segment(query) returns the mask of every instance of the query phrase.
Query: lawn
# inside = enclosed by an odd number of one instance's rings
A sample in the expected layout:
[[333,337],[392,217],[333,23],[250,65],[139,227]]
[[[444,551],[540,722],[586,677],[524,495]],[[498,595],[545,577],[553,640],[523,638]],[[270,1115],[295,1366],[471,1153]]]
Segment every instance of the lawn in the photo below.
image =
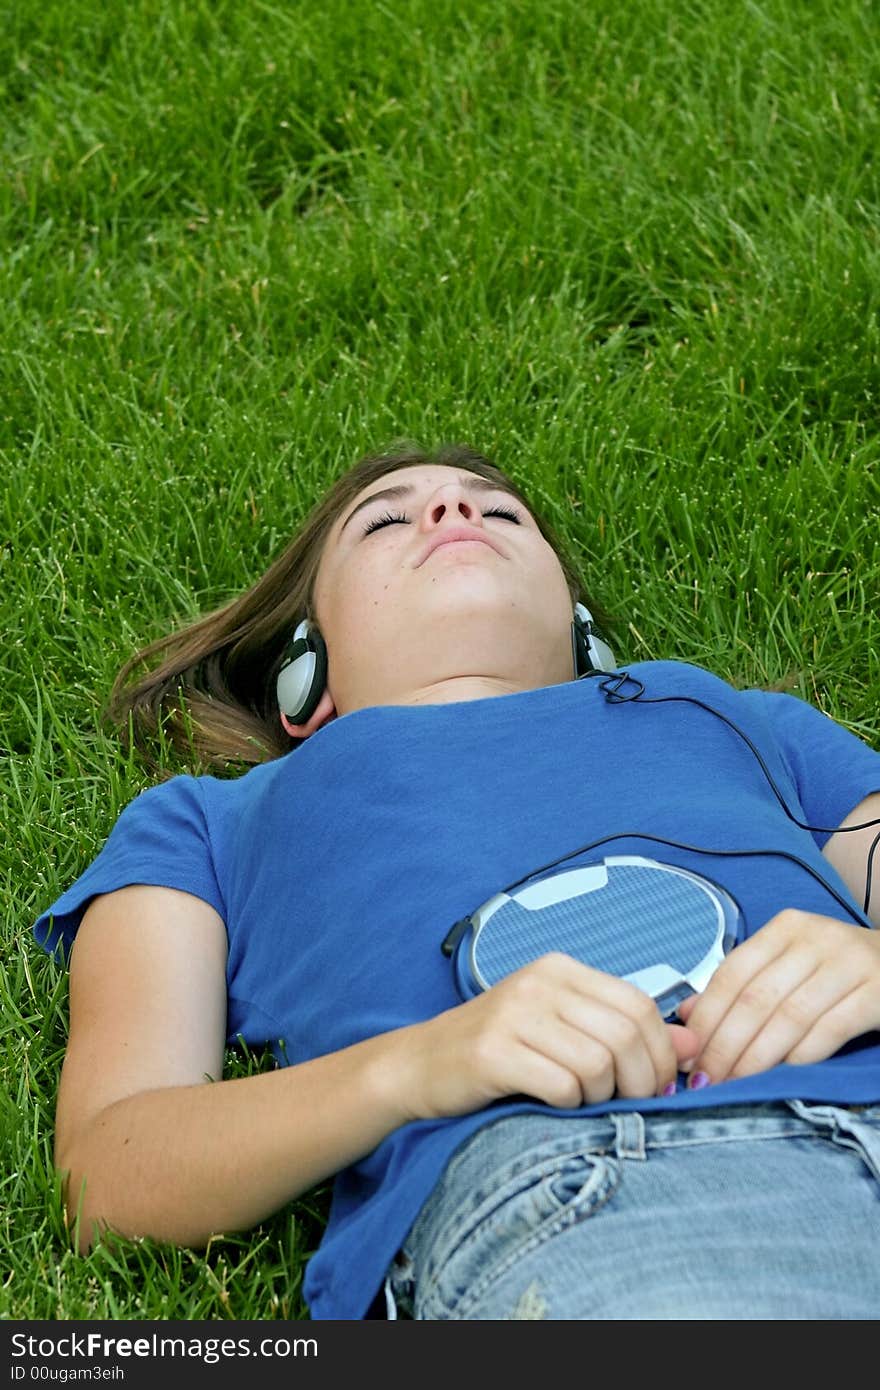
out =
[[[32,921],[95,856],[122,806],[151,781],[145,762],[125,752],[101,713],[116,671],[137,646],[244,590],[279,552],[326,484],[362,454],[398,439],[470,441],[520,480],[570,544],[613,619],[619,661],[669,657],[704,665],[735,683],[793,690],[880,748],[880,206],[880,21],[870,0],[684,0],[543,0],[325,0],[325,4],[152,0],[134,6],[29,0],[5,7],[0,32],[0,273],[4,314],[0,358],[0,601],[2,605],[0,1073],[0,1319],[302,1319],[301,1272],[327,1208],[322,1188],[249,1233],[220,1237],[199,1253],[139,1240],[72,1254],[52,1162],[54,1100],[66,1029],[66,973],[32,942]],[[261,1068],[265,1059],[229,1052],[230,1075]]]

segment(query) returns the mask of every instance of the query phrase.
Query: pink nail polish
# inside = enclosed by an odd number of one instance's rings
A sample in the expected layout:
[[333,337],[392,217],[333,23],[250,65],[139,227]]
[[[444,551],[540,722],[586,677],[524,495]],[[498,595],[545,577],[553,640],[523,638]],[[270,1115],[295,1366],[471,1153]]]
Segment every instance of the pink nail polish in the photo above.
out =
[[662,1090],[661,1095],[664,1097],[668,1097],[677,1093],[678,1088],[675,1082],[669,1082]]
[[688,1082],[688,1088],[692,1090],[697,1090],[702,1089],[711,1084],[711,1080],[708,1074],[702,1071],[698,1071],[690,1076]]

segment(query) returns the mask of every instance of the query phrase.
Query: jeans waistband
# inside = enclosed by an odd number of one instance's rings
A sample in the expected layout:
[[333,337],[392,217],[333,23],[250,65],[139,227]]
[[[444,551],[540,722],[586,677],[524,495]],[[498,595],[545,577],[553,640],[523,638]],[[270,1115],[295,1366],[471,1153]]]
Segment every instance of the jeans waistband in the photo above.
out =
[[615,1112],[593,1118],[529,1112],[497,1119],[478,1131],[451,1157],[448,1172],[467,1160],[468,1151],[479,1144],[484,1162],[494,1146],[509,1153],[511,1131],[518,1129],[517,1138],[524,1152],[535,1142],[547,1146],[546,1151],[607,1153],[621,1159],[645,1160],[649,1149],[821,1132],[838,1138],[848,1134],[864,1148],[872,1166],[880,1179],[880,1106],[852,1106],[810,1105],[798,1100],[742,1105],[730,1105],[685,1111]]

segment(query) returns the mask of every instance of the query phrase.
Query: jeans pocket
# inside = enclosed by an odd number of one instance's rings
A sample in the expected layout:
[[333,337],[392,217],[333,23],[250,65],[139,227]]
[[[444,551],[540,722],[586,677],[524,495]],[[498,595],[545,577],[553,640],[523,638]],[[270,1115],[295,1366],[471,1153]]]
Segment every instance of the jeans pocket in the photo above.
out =
[[470,1204],[461,1204],[454,1220],[447,1219],[425,1230],[417,1248],[412,1253],[415,1271],[415,1317],[432,1319],[467,1318],[470,1305],[478,1302],[486,1288],[520,1258],[563,1229],[589,1217],[607,1202],[619,1185],[621,1175],[618,1161],[604,1154],[571,1152],[536,1158],[536,1162],[524,1167],[521,1160],[494,1174],[491,1186],[484,1182]]

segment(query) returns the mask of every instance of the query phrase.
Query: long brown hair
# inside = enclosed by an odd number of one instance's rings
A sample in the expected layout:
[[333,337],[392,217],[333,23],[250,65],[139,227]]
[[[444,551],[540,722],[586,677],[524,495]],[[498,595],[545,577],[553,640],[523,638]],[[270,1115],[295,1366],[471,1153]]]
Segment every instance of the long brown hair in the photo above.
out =
[[[275,692],[277,674],[287,644],[298,622],[310,613],[313,589],[327,534],[343,509],[366,487],[390,472],[417,465],[432,464],[460,467],[496,483],[527,507],[560,561],[573,600],[586,603],[605,634],[611,626],[609,616],[587,594],[570,556],[519,488],[492,461],[466,444],[446,444],[429,451],[407,441],[362,458],[337,480],[310,513],[295,538],[258,581],[241,596],[183,628],[147,644],[124,663],[116,678],[104,713],[117,727],[126,749],[135,744],[155,772],[161,769],[152,754],[158,740],[206,770],[222,775],[277,758],[297,745],[281,728]],[[140,678],[130,679],[137,666],[150,668]]]

